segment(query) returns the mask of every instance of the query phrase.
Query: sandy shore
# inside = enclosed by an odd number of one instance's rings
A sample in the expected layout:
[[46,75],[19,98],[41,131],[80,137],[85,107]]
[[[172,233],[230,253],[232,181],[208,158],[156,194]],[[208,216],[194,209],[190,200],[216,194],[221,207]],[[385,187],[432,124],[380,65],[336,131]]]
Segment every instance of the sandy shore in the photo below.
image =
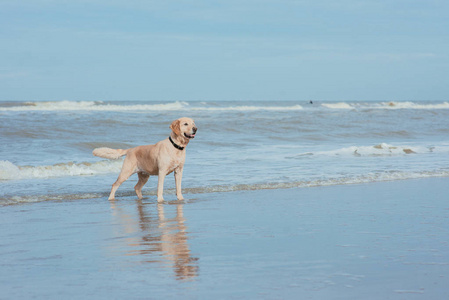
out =
[[[185,202],[170,201],[158,205],[153,196],[138,202],[134,197],[122,197],[112,204],[105,199],[85,199],[0,207],[0,299],[364,299],[444,299],[449,291],[449,177],[368,184],[296,189],[251,191],[190,195]],[[174,195],[167,195],[165,199],[174,199]]]

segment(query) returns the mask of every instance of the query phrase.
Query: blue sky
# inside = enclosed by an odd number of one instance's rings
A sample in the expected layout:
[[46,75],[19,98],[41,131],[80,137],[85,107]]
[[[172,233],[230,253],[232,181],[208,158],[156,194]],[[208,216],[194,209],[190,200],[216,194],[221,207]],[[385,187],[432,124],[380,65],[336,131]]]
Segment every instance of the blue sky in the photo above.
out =
[[201,0],[170,1],[134,0],[123,1],[113,0],[66,1],[62,0],[0,0],[0,100],[165,100],[361,100],[449,100],[449,1],[443,0],[230,0],[225,1]]

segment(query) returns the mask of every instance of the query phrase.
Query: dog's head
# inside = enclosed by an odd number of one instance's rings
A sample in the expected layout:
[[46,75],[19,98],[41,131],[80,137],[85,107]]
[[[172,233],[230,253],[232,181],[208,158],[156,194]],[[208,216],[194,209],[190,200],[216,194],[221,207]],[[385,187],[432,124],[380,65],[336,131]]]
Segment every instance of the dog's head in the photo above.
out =
[[183,117],[172,122],[170,126],[170,128],[177,136],[181,136],[188,139],[192,139],[194,138],[197,131],[197,127],[196,127],[193,119],[185,117]]

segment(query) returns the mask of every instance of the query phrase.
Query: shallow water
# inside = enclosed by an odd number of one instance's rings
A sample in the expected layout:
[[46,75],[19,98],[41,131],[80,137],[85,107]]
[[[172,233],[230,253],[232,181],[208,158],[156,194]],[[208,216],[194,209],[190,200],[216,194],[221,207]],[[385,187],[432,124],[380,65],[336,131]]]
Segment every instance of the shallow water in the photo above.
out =
[[[449,176],[449,102],[316,102],[312,104],[305,102],[106,102],[85,101],[81,102],[61,101],[57,102],[26,102],[20,103],[0,102],[0,204],[10,204],[58,199],[75,199],[102,197],[108,193],[120,170],[122,161],[109,161],[92,156],[91,152],[96,147],[125,148],[154,143],[168,136],[171,121],[182,116],[194,117],[199,130],[197,136],[188,146],[183,182],[185,193],[196,193],[348,184],[428,177]],[[132,195],[136,177],[120,187],[117,195]],[[151,178],[144,190],[144,195],[154,195],[156,178]],[[170,178],[166,181],[167,195],[173,194],[174,180]]]
[[187,201],[170,201],[160,204],[150,197],[140,201],[134,196],[123,196],[113,203],[101,198],[51,201],[22,205],[3,206],[0,215],[0,299],[295,299],[442,299],[446,298],[449,273],[449,214],[447,177],[406,181],[298,189],[261,190],[203,194],[196,195]]

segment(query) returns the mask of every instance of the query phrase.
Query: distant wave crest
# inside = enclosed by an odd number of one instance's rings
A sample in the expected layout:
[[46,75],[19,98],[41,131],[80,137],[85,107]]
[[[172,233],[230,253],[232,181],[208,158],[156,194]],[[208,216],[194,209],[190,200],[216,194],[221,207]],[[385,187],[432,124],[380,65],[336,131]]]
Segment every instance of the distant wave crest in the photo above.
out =
[[245,105],[236,105],[235,103],[219,102],[187,102],[181,101],[156,103],[142,102],[142,104],[134,102],[126,103],[122,102],[120,103],[97,101],[66,101],[28,102],[18,103],[17,105],[5,104],[0,104],[0,112],[9,112],[58,111],[105,111],[128,112],[174,111],[179,111],[188,109],[190,111],[230,112],[239,111],[292,111],[308,109],[354,110],[375,109],[405,109],[428,110],[449,109],[449,102],[430,103],[420,102],[337,102],[326,102],[315,105],[305,106],[297,104],[288,105],[284,101],[284,105],[264,105],[268,103],[255,101],[253,105],[246,101]]
[[301,110],[304,108],[300,105],[293,105],[291,106],[238,106],[216,107],[200,107],[192,108],[192,110],[216,111],[258,111],[262,110],[271,111],[278,111],[297,110]]
[[188,106],[188,103],[179,101],[167,103],[153,104],[137,104],[133,105],[105,103],[101,101],[51,101],[49,102],[25,102],[24,104],[17,106],[0,107],[0,111],[162,111],[179,110]]
[[188,109],[192,111],[256,111],[260,110],[273,111],[300,110],[304,108],[300,105],[282,106],[248,105],[214,106],[206,103],[202,103],[192,106],[187,102],[180,101],[154,104],[125,104],[105,103],[101,101],[54,101],[50,102],[26,102],[16,106],[8,106],[0,107],[0,111],[115,111],[119,112],[166,111],[174,111]]
[[424,104],[425,103],[418,103],[410,102],[406,101],[408,102],[382,102],[381,105],[383,108],[394,109],[449,109],[449,102]]
[[354,109],[356,108],[352,105],[348,103],[342,102],[338,102],[340,103],[324,103],[321,105],[327,108],[334,109]]
[[449,102],[433,103],[427,103],[421,102],[419,103],[407,101],[403,102],[400,101],[396,102],[349,102],[327,103],[322,103],[321,106],[330,109],[344,110],[365,109],[386,109],[390,110],[401,109],[430,110],[449,109]]

